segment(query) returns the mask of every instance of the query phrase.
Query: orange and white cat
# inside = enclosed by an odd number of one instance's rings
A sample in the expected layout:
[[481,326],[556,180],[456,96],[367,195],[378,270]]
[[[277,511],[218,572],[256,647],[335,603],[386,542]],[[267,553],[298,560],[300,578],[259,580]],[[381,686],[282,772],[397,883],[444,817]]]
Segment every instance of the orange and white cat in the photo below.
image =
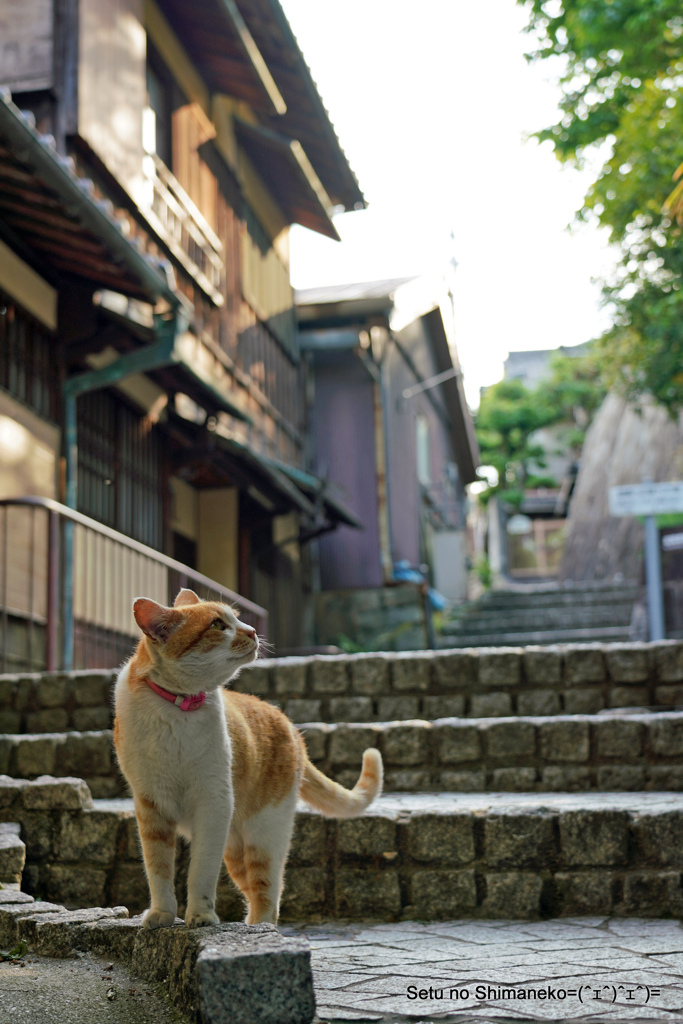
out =
[[219,923],[215,910],[216,887],[222,859],[248,903],[247,923],[276,922],[298,797],[329,817],[347,818],[359,815],[382,791],[382,762],[378,750],[365,750],[359,783],[350,792],[324,776],[309,761],[302,736],[282,712],[258,698],[222,688],[238,669],[256,659],[259,641],[253,628],[240,622],[228,605],[200,600],[194,592],[183,589],[171,609],[143,597],[134,602],[134,615],[143,635],[132,658],[123,666],[116,683],[114,736],[119,763],[133,793],[151,899],[143,924],[149,928],[172,925],[178,909],[173,886],[176,833],[192,841],[185,922],[190,927]]

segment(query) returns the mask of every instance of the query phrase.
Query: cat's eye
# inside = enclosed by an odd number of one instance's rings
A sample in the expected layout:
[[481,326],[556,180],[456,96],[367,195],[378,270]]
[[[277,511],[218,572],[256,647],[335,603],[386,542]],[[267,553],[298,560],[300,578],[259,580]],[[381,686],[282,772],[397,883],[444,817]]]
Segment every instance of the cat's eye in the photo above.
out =
[[216,619],[211,623],[210,628],[214,629],[225,630],[226,626],[225,622],[221,619]]

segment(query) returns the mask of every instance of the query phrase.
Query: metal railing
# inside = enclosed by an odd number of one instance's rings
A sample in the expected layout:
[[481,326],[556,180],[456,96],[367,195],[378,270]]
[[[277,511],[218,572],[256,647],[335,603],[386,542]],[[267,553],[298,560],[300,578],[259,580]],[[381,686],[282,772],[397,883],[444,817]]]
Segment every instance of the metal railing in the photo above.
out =
[[156,153],[147,153],[143,160],[143,169],[148,191],[145,213],[150,223],[178,260],[204,290],[220,305],[223,300],[220,291],[220,285],[223,272],[223,244],[175,177]]
[[69,670],[73,668],[112,668],[129,656],[140,633],[132,614],[133,598],[144,595],[169,606],[183,586],[195,590],[201,598],[221,601],[232,605],[241,620],[253,626],[262,637],[267,633],[267,611],[206,576],[161,553],[52,500],[38,497],[0,499],[0,671]]

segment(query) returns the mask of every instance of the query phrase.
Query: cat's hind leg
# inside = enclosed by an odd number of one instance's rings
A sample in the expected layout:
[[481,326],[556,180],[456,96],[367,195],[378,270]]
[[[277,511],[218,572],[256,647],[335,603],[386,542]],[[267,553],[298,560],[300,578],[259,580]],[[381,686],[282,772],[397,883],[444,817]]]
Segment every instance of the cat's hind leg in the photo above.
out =
[[241,839],[243,844],[242,875],[246,880],[246,886],[235,880],[247,897],[248,905],[247,925],[265,922],[277,924],[280,900],[282,894],[284,870],[292,835],[297,796],[295,790],[277,805],[269,805],[242,824]]
[[170,926],[174,923],[177,911],[177,903],[173,886],[175,859],[176,824],[161,812],[154,802],[140,795],[135,797],[135,807],[145,866],[150,891],[151,905],[144,915],[143,926],[151,929]]

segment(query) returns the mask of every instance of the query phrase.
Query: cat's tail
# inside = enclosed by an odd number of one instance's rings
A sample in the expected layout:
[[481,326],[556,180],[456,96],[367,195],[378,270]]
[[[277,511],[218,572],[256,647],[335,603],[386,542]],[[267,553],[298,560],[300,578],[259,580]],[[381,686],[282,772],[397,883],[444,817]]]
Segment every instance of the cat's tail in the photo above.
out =
[[350,791],[329,779],[306,758],[304,764],[304,770],[300,788],[300,796],[307,803],[328,817],[335,818],[351,818],[359,815],[381,794],[383,782],[383,768],[381,755],[378,750],[371,748],[364,752],[361,774],[354,788]]

